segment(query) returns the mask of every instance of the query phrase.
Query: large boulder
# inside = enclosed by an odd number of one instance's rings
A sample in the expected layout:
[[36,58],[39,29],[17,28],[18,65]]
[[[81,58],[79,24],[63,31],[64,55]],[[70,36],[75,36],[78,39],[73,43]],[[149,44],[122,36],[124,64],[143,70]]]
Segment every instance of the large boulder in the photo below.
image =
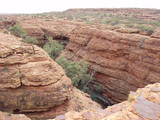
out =
[[81,112],[69,112],[64,115],[58,116],[53,120],[159,120],[160,118],[160,83],[156,83],[156,84],[147,85],[145,88],[139,89],[135,92],[131,92],[128,98],[128,100],[118,104],[114,105],[103,110],[104,109],[95,109],[85,110]]
[[94,102],[92,102],[88,95],[81,92],[73,87],[70,79],[66,76],[64,71],[61,66],[60,66],[49,57],[47,53],[40,48],[38,46],[24,43],[18,38],[8,34],[0,33],[0,109],[1,111],[17,113],[24,113],[28,116],[32,118],[39,119],[53,118],[60,114],[64,114],[66,111],[73,110],[79,111],[90,106],[100,106]]

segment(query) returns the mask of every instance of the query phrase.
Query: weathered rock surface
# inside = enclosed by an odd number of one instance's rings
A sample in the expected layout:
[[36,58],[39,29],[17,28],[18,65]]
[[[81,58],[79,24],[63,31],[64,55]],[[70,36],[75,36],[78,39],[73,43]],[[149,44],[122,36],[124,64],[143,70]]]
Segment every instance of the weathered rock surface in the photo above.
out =
[[106,30],[104,31],[89,27],[85,27],[81,26],[73,30],[69,35],[69,42],[65,49],[61,55],[65,56],[70,59],[77,60],[84,59],[90,63],[90,68],[97,71],[94,76],[99,83],[103,85],[103,95],[113,103],[121,102],[126,100],[129,91],[134,91],[138,88],[144,87],[146,85],[151,83],[160,82],[160,39],[150,37],[136,34],[119,33],[114,31]]
[[94,102],[85,94],[73,88],[72,84],[69,78],[66,76],[64,71],[61,66],[60,66],[49,57],[47,53],[37,46],[23,43],[18,38],[11,35],[0,33],[0,109],[1,111],[17,113],[24,113],[31,118],[40,119],[54,118],[56,116],[60,114],[64,114],[66,112],[70,110],[74,110],[79,111],[90,106],[100,106]]
[[18,115],[12,114],[10,113],[0,112],[0,120],[31,120],[31,119],[22,114]]
[[64,115],[58,116],[57,116],[55,120],[159,120],[160,118],[160,83],[154,83],[156,84],[147,85],[145,88],[139,89],[135,92],[131,92],[128,98],[128,101],[125,101],[121,103],[114,105],[103,110],[104,109],[95,109],[85,110],[81,112],[69,112]]

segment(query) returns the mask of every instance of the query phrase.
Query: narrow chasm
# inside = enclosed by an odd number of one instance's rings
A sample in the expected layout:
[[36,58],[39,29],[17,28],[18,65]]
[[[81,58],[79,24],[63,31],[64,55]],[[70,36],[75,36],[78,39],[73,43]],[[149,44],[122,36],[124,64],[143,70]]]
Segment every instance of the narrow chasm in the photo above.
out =
[[[88,66],[88,71],[87,69],[86,73],[89,74],[92,78],[93,79],[87,82],[85,84],[83,79],[81,79],[79,80],[78,85],[75,85],[75,84],[72,80],[73,84],[73,85],[77,87],[79,89],[84,92],[88,93],[93,101],[97,102],[98,103],[103,107],[101,108],[105,108],[109,106],[113,105],[108,99],[103,96],[102,88],[103,86],[99,83],[97,83],[96,78],[95,76],[94,78],[94,76],[97,71],[95,70],[90,69],[89,64]],[[66,47],[69,42],[69,38],[68,35],[61,33],[58,34],[58,35],[47,33],[47,32],[43,30],[45,33],[44,37],[44,41],[47,41],[44,43],[47,43],[49,41],[48,38],[49,37],[53,40],[62,45],[63,46],[63,50],[57,55],[59,56],[54,57],[52,57],[56,55],[55,54],[54,52],[50,54],[50,57],[54,59],[58,63],[59,58],[63,57],[63,54],[60,53],[63,51],[65,51]],[[67,62],[68,60],[68,64],[73,64],[71,63],[77,62],[78,64],[77,60],[74,60],[72,56],[72,59],[70,59],[69,55],[65,55],[64,60],[65,58]],[[70,77],[70,73],[69,73],[66,71],[70,71],[66,68],[64,68],[65,65],[64,64],[60,64],[66,72],[67,77],[68,76],[71,80],[73,79]],[[82,88],[82,86],[83,85],[87,88]],[[70,66],[74,68],[76,66]],[[44,47],[40,46],[43,48],[44,48]],[[43,45],[45,46],[45,44]],[[52,49],[51,47],[50,49]],[[85,74],[84,72],[83,74]]]

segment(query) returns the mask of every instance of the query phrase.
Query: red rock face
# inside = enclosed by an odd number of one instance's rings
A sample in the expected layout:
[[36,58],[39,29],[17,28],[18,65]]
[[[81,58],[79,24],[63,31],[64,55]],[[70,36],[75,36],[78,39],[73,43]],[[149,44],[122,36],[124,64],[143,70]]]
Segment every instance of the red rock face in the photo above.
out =
[[104,31],[96,29],[89,27],[78,27],[69,34],[69,42],[66,48],[61,55],[66,56],[73,60],[77,60],[84,59],[90,63],[90,68],[97,71],[94,76],[98,82],[103,85],[103,95],[107,98],[113,103],[120,102],[126,100],[129,91],[134,91],[138,88],[143,87],[150,83],[160,82],[160,39],[153,38],[141,35],[135,34],[130,34],[120,33],[108,30]]
[[160,118],[160,95],[159,97],[160,91],[160,83],[156,83],[156,84],[147,85],[145,88],[139,89],[135,92],[129,94],[128,101],[125,101],[121,103],[114,105],[103,110],[101,109],[93,109],[85,110],[81,112],[69,112],[62,116],[57,116],[55,120],[62,120],[59,118],[63,116],[64,120],[159,120]]
[[66,111],[73,110],[79,111],[90,106],[95,106],[99,107],[99,105],[94,102],[92,102],[90,98],[86,95],[73,87],[70,79],[66,76],[64,71],[61,66],[60,66],[49,57],[47,53],[37,46],[36,45],[32,46],[32,45],[20,42],[21,40],[11,35],[0,33],[0,109],[1,111],[17,113],[24,113],[31,118],[40,119],[54,118],[56,116],[60,114],[64,114]]

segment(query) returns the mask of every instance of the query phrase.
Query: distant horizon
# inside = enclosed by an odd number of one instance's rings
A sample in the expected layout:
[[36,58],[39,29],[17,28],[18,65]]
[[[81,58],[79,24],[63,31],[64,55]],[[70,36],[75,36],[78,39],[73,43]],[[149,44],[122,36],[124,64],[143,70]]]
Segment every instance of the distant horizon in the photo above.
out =
[[111,0],[113,1],[105,0],[83,0],[79,1],[71,0],[60,0],[56,1],[50,0],[3,0],[5,1],[1,1],[0,8],[0,13],[7,14],[35,14],[49,12],[62,12],[69,9],[78,9],[83,8],[81,9],[93,8],[97,9],[97,8],[101,9],[102,8],[139,8],[156,9],[160,10],[159,1],[159,0],[121,0]]
[[147,9],[160,10],[160,9],[156,8],[143,8],[129,7],[125,7],[117,8],[119,7],[115,8],[69,8],[65,10],[61,11],[48,11],[37,13],[1,13],[0,11],[0,15],[5,15],[3,14],[8,15],[21,15],[25,14],[23,15],[28,14],[28,15],[31,14],[40,14],[54,12],[63,12],[68,10],[77,9]]

